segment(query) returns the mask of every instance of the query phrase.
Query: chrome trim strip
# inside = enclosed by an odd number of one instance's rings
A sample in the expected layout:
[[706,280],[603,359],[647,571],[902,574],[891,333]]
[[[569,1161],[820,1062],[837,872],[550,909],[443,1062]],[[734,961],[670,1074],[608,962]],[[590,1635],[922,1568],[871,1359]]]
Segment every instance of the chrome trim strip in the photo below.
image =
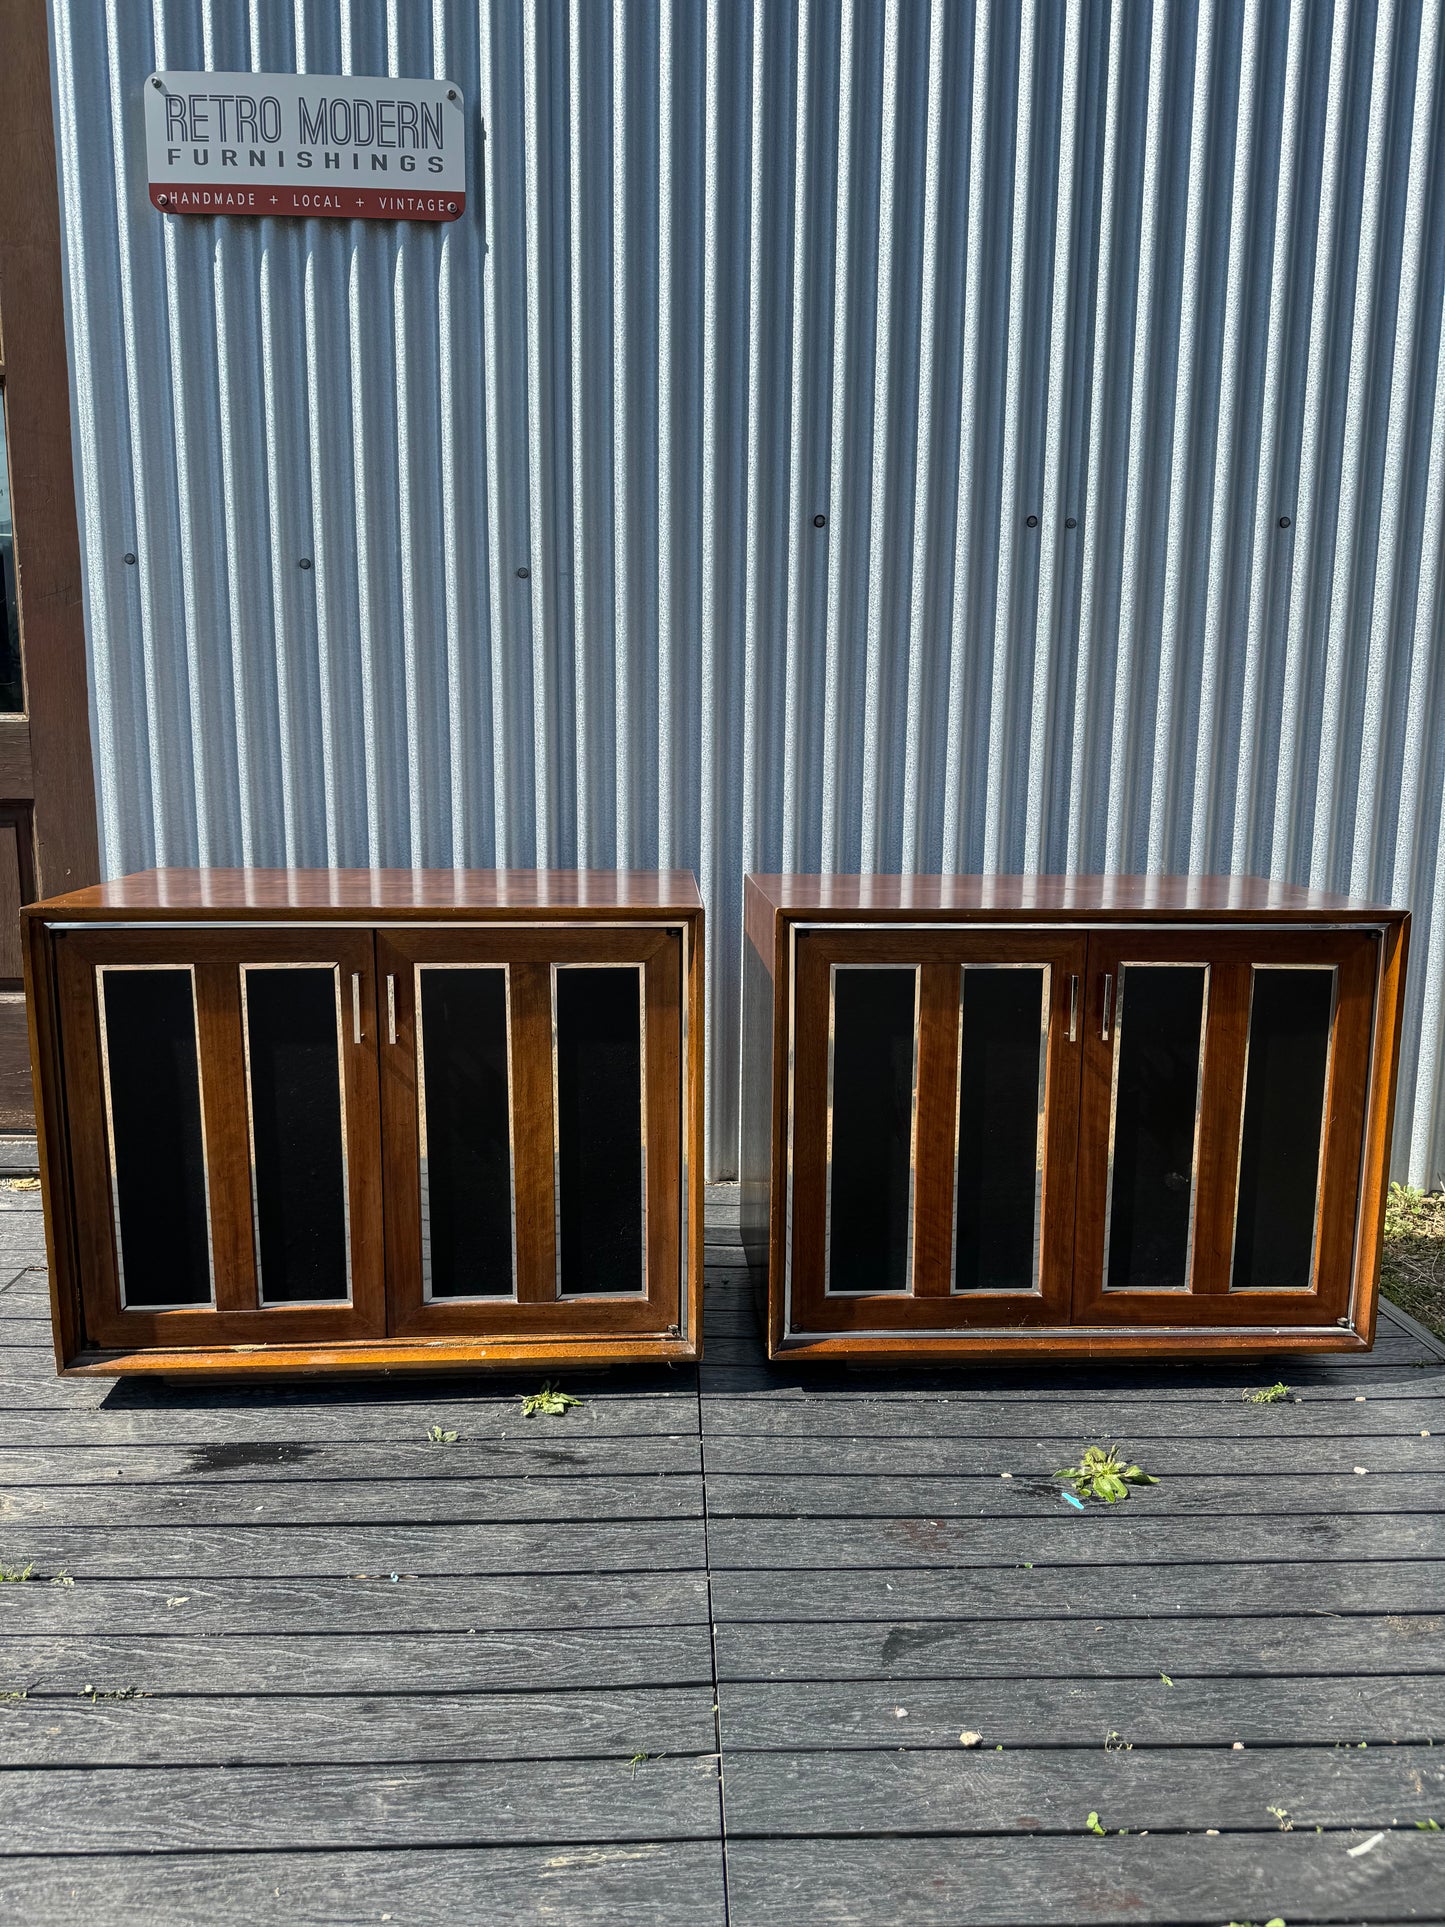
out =
[[[1104,1230],[1105,1234],[1100,1279],[1101,1291],[1188,1292],[1191,1288],[1193,1251],[1197,1217],[1204,1060],[1207,1042],[1212,965],[1203,959],[1119,959],[1111,1079]],[[1112,1206],[1118,1081],[1125,1003],[1125,973],[1129,967],[1203,970],[1204,976],[1201,1003],[1199,1049],[1196,1073],[1196,1098],[1191,1163],[1189,1226],[1186,1248],[1185,1277],[1182,1286],[1109,1285],[1109,1261],[1112,1225]]]
[[914,984],[909,1150],[909,1197],[906,1223],[905,1280],[902,1292],[889,1292],[888,1296],[905,1297],[913,1292],[919,1055],[921,1019],[921,966],[916,964],[831,962],[829,982],[827,1087],[825,1151],[825,1208],[823,1266],[824,1297],[857,1298],[879,1296],[877,1291],[847,1289],[835,1290],[831,1284],[832,1157],[836,974],[841,970],[912,972]]
[[[1042,1245],[1042,1204],[1046,1142],[1046,1116],[1048,1048],[1052,1003],[1052,963],[1046,960],[1009,963],[970,962],[960,967],[958,1046],[955,1084],[956,1098],[953,1203],[951,1230],[950,1295],[968,1301],[1005,1291],[1011,1298],[1040,1297],[1042,1293],[1041,1265]],[[964,1010],[967,974],[979,970],[1027,970],[1041,973],[1041,1020],[1038,1080],[1034,1216],[1031,1272],[1033,1283],[1025,1289],[1002,1287],[960,1287],[957,1280],[957,1226],[962,1103],[962,1057]]]
[[[248,1151],[252,1209],[252,1228],[258,1307],[278,1310],[323,1309],[337,1310],[355,1302],[352,1257],[352,1206],[350,1181],[346,1067],[339,963],[310,960],[240,963],[239,968],[244,1073],[248,1134]],[[252,970],[296,970],[329,971],[333,977],[338,1067],[339,1122],[342,1163],[345,1266],[347,1291],[344,1297],[315,1300],[266,1300],[259,1235],[259,1198],[257,1180],[247,977]]]
[[[125,964],[99,964],[95,966],[96,994],[108,1168],[120,1309],[146,1313],[162,1311],[202,1311],[216,1308],[215,1264],[203,1068],[194,964],[157,962]],[[123,1245],[120,1217],[115,1127],[113,1115],[104,975],[108,972],[182,972],[190,978],[193,1030],[196,1055],[197,1095],[202,1154],[208,1270],[211,1297],[206,1301],[129,1307],[126,1299]]]
[[562,1285],[559,1080],[558,1073],[557,980],[561,970],[629,970],[637,972],[639,983],[639,1044],[642,1248],[641,1299],[647,1300],[649,1243],[646,1017],[646,967],[644,962],[611,962],[586,958],[573,963],[551,963],[551,1033],[553,1114],[555,1295],[557,1302],[637,1302],[640,1293],[632,1290],[607,1292],[563,1292]]
[[[514,1303],[517,1297],[517,1216],[510,966],[507,962],[434,962],[413,965],[414,1041],[418,1135],[419,1203],[423,1303],[439,1303],[444,1305]],[[422,973],[427,970],[499,970],[503,973],[508,1125],[511,1292],[468,1295],[446,1294],[439,1298],[433,1296],[430,1220],[428,1127],[426,1096]],[[394,980],[388,976],[389,996],[394,1017]]]
[[395,989],[395,973],[388,972],[386,976],[387,996],[387,1009],[388,1043],[393,1046],[397,1043]]
[[1246,1045],[1241,1085],[1239,1140],[1233,1201],[1229,1274],[1229,1292],[1236,1290],[1233,1279],[1237,1243],[1239,1202],[1242,1167],[1244,1114],[1247,1105],[1255,978],[1261,970],[1326,971],[1332,976],[1326,1060],[1319,1117],[1319,1143],[1308,1285],[1301,1287],[1261,1286],[1239,1287],[1242,1292],[1275,1291],[1318,1292],[1317,1272],[1323,1177],[1328,1134],[1328,1099],[1335,1052],[1335,1032],[1338,1007],[1338,963],[1251,963],[1250,1006],[1246,1032]]

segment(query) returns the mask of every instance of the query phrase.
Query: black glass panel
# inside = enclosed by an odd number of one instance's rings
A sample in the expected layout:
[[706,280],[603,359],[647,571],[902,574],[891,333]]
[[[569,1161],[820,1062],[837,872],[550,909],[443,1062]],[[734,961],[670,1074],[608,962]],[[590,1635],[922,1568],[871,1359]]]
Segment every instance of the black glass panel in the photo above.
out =
[[1323,969],[1256,969],[1253,978],[1232,1278],[1233,1288],[1308,1289],[1311,1284],[1318,1178],[1333,1000],[1333,971]]
[[957,1289],[1032,1290],[1036,1283],[1035,1234],[1036,1229],[1044,970],[1029,968],[976,968],[963,971],[955,1240],[955,1282]]
[[124,1303],[139,1308],[210,1304],[212,1298],[203,1138],[192,976],[180,969],[120,969],[101,972],[114,1170]]
[[556,972],[556,994],[560,1287],[564,1294],[607,1293],[643,1290],[643,1206],[641,972],[630,967],[567,967]]
[[431,1298],[510,1295],[513,1289],[506,979],[502,968],[425,968],[420,973],[424,1094],[422,1156],[423,1233]]
[[1108,1285],[1116,1289],[1186,1288],[1193,1193],[1193,1169],[1202,1044],[1206,972],[1203,966],[1153,967],[1135,964],[1120,972],[1117,1024]]
[[270,1304],[344,1300],[349,1294],[346,1242],[347,1223],[335,972],[329,967],[249,968],[246,973],[247,1031],[262,1302]]
[[914,969],[838,968],[834,975],[833,1010],[829,1288],[835,1291],[904,1291],[908,1285],[916,983]]

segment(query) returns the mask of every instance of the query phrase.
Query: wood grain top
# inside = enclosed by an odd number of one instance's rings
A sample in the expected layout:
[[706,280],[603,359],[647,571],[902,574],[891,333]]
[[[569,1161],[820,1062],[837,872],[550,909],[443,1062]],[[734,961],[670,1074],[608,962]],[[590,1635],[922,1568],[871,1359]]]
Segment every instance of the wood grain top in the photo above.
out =
[[1408,911],[1254,876],[1078,875],[990,876],[747,875],[743,917],[750,942],[771,971],[778,919],[837,918],[857,922],[937,921],[967,923],[1075,919],[1087,922],[1188,920],[1355,921],[1405,921]]
[[421,911],[440,916],[490,911],[504,918],[563,911],[576,918],[697,913],[703,907],[692,871],[570,871],[439,869],[167,869],[141,872],[29,905],[29,916],[96,917],[122,915],[186,916],[216,912],[276,916],[405,918]]
[[793,915],[816,911],[843,911],[892,916],[900,912],[1007,915],[1043,913],[1111,916],[1177,914],[1233,915],[1286,912],[1296,915],[1383,914],[1382,905],[1253,876],[1082,875],[988,876],[839,875],[752,875],[747,882],[773,910]]

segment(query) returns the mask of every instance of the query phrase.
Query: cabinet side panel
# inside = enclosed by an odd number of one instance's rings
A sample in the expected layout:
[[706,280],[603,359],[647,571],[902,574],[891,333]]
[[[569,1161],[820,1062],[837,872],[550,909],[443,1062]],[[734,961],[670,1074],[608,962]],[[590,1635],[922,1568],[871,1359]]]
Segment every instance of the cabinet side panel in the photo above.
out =
[[62,1371],[83,1345],[83,1327],[77,1263],[71,1218],[72,1196],[58,1014],[53,975],[52,939],[42,920],[32,916],[23,918],[25,993],[38,1133],[38,1152],[45,1225],[54,1350],[57,1372]]
[[757,1272],[766,1272],[768,1256],[772,1154],[774,984],[770,972],[751,940],[743,939],[743,975],[740,1168],[740,1209],[742,1241],[750,1264]]
[[1362,1165],[1352,1315],[1356,1332],[1371,1346],[1376,1334],[1380,1273],[1404,1004],[1403,994],[1410,936],[1410,919],[1408,913],[1386,923],[1379,969],[1374,1034],[1374,1051]]

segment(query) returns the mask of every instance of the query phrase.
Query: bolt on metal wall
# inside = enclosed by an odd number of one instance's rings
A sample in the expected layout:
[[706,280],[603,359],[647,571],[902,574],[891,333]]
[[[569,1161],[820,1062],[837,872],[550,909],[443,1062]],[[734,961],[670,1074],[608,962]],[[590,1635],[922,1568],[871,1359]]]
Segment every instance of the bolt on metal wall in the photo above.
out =
[[[78,475],[103,856],[111,873],[152,863],[694,865],[710,910],[710,1173],[735,1169],[741,875],[745,869],[1252,871],[1408,904],[1416,913],[1394,1168],[1421,1183],[1445,1176],[1445,708],[1441,549],[1445,504],[1441,0],[751,0],[492,0],[463,4],[51,0]],[[475,107],[467,217],[451,227],[163,218],[147,205],[140,89],[154,67],[448,75]]]

